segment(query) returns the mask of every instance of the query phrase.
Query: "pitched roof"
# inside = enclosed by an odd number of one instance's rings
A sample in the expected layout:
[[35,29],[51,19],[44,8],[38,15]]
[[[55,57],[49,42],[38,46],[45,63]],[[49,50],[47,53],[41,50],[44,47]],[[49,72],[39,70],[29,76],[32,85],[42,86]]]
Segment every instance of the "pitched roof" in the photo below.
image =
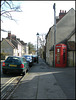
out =
[[25,43],[22,41],[19,42],[23,45],[26,45],[28,43]]
[[7,37],[6,39],[8,40],[17,48],[18,43],[16,39],[16,38],[15,36],[15,40],[12,34],[11,37]]
[[[61,20],[62,22],[62,19],[71,11],[75,9],[72,8],[60,19],[59,20],[56,24],[56,25],[60,23]],[[46,40],[47,38],[47,37],[50,32],[50,31],[54,26],[54,25],[50,27],[48,32],[46,36]]]
[[26,45],[28,44],[23,42],[25,41],[22,41],[18,38],[17,39],[22,45]]
[[[76,43],[74,41],[68,41],[72,37],[73,34],[75,34],[75,29],[70,33],[70,35],[60,42],[56,44],[60,44],[63,43],[67,45],[68,48],[68,50],[75,50],[75,45]],[[53,51],[54,50],[54,45],[50,49],[49,51]],[[67,41],[68,41],[68,42]],[[73,46],[72,46],[73,45]]]
[[17,40],[15,40],[11,38],[11,43],[17,48],[18,47],[18,43]]
[[74,11],[74,9],[72,8],[60,19],[57,23],[57,24],[67,15],[70,11]]
[[74,41],[68,41],[67,46],[68,46],[68,50],[75,50],[75,48],[76,42]]
[[7,39],[3,39],[13,48],[15,48],[15,46]]

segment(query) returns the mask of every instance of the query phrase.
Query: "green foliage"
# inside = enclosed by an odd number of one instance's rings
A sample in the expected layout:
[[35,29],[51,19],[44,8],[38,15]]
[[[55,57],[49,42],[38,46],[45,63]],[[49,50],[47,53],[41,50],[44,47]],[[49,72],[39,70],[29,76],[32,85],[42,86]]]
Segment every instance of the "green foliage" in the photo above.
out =
[[1,56],[1,60],[5,60],[5,56],[8,56],[10,54],[8,53],[3,52],[0,54]]
[[31,53],[36,51],[35,45],[33,45],[30,41],[28,44],[29,52],[30,55]]

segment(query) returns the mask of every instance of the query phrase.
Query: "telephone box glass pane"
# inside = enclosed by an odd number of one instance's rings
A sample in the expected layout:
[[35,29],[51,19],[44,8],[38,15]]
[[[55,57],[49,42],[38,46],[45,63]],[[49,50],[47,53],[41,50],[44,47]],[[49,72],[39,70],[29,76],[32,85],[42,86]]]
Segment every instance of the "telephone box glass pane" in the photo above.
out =
[[60,64],[60,49],[57,49],[57,64]]
[[57,49],[57,52],[60,52],[60,49]]

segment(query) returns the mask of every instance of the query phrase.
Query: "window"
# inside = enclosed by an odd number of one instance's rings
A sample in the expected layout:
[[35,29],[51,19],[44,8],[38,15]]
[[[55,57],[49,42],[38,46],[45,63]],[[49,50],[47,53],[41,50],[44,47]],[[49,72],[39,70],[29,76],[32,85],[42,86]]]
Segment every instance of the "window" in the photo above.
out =
[[16,57],[8,57],[5,61],[5,62],[9,62],[10,64],[10,62],[17,63],[21,63],[20,58]]
[[22,58],[24,63],[25,61],[26,63],[26,59],[24,58]]
[[57,64],[60,64],[60,49],[57,49]]

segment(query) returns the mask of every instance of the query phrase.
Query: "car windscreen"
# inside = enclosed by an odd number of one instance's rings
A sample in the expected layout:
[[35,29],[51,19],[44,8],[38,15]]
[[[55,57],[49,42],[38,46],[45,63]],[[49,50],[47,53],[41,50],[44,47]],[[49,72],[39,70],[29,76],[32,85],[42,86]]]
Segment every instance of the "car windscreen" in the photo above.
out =
[[28,55],[24,56],[26,59],[32,59],[32,57]]
[[8,57],[5,61],[5,62],[12,63],[12,62],[17,63],[21,63],[21,62],[20,58],[16,57]]
[[27,55],[23,57],[27,58],[25,59],[27,59],[28,56]]

